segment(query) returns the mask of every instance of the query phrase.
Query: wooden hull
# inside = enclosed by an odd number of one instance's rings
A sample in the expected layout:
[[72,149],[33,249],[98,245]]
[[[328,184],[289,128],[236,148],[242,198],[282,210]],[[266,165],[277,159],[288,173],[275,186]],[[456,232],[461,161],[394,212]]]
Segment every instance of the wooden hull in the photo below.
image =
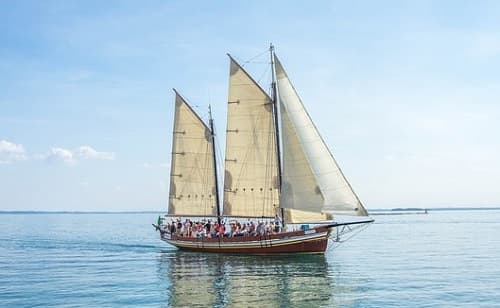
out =
[[261,236],[247,236],[216,238],[195,238],[179,237],[164,233],[161,239],[166,242],[182,250],[201,252],[226,253],[235,254],[269,254],[292,253],[324,253],[327,247],[330,230],[334,225],[325,225],[302,231],[297,231]]

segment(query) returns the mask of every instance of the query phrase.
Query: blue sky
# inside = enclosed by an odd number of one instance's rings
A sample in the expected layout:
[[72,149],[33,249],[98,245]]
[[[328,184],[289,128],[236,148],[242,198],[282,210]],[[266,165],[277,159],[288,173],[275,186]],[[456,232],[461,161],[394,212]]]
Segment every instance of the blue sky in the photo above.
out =
[[[500,200],[500,20],[500,3],[496,1],[317,1],[313,3],[282,1],[177,1],[12,1],[0,3],[0,210],[167,210],[174,86],[206,117],[208,103],[213,105],[218,131],[224,133],[228,72],[227,51],[243,62],[264,52],[272,42],[312,117],[354,188],[368,209],[407,206],[500,206]],[[245,66],[265,86],[269,80],[266,53]]]

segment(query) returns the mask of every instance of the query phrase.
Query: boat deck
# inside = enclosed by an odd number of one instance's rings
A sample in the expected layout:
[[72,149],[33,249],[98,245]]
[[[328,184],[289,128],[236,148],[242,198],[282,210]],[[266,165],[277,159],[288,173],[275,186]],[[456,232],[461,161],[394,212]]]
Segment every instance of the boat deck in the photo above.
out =
[[336,225],[333,224],[319,226],[306,230],[302,230],[253,236],[218,237],[214,238],[201,237],[201,238],[176,236],[176,234],[162,233],[162,240],[180,249],[193,251],[208,252],[236,253],[259,254],[286,253],[322,253],[326,250],[328,237],[330,233],[330,229]]

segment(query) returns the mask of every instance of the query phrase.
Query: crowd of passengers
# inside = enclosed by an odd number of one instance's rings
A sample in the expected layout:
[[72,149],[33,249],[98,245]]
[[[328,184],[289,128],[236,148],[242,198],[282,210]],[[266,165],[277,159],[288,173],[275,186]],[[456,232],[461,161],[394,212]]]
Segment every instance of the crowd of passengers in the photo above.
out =
[[180,218],[177,219],[162,225],[163,230],[170,234],[174,234],[181,237],[206,238],[232,237],[243,236],[260,236],[274,234],[278,233],[282,231],[282,225],[280,217],[276,216],[274,220],[270,221],[260,221],[256,223],[249,219],[247,222],[240,223],[239,221],[232,221],[226,224],[223,220],[220,224],[216,221],[211,221],[211,219],[194,222],[187,218],[183,223]]

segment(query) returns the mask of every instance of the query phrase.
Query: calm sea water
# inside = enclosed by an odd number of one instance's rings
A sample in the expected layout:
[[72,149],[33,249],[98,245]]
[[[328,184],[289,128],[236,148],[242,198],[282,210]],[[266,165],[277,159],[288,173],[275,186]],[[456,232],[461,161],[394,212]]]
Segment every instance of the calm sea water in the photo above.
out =
[[0,307],[56,306],[73,307],[83,306],[90,307],[126,306],[145,307],[306,307],[489,307],[500,306],[500,211],[451,211],[447,212],[432,212],[428,215],[375,216],[376,222],[355,237],[321,256],[268,257],[185,253],[176,250],[159,240],[151,225],[158,217],[153,214],[0,214]]

